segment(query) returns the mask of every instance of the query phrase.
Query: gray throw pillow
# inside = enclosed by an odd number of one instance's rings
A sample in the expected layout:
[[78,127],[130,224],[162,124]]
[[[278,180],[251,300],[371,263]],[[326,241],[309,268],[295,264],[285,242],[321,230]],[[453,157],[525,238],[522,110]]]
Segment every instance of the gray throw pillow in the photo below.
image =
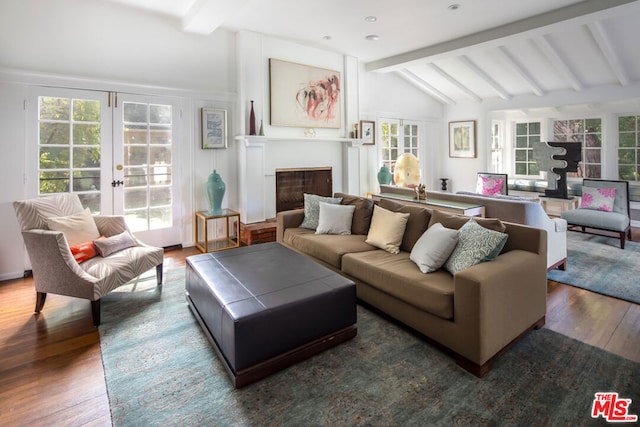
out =
[[446,228],[440,223],[436,223],[432,227],[428,228],[418,240],[411,251],[410,258],[418,267],[422,273],[429,273],[437,270],[443,266],[454,250],[458,242],[459,230],[455,230]]
[[106,257],[114,253],[136,245],[135,241],[128,231],[125,231],[121,233],[107,238],[92,241],[97,251],[102,257]]
[[315,230],[317,229],[319,218],[319,203],[322,202],[335,204],[339,204],[342,202],[342,198],[337,198],[318,196],[319,195],[304,194],[304,218],[299,227]]
[[345,205],[320,202],[319,205],[319,222],[315,234],[351,235],[351,230],[353,217],[356,206],[354,205]]
[[445,268],[452,274],[459,272],[482,262],[493,260],[498,256],[505,244],[508,237],[507,234],[488,229],[481,226],[472,218],[458,230],[460,231],[458,242],[453,252],[445,264]]

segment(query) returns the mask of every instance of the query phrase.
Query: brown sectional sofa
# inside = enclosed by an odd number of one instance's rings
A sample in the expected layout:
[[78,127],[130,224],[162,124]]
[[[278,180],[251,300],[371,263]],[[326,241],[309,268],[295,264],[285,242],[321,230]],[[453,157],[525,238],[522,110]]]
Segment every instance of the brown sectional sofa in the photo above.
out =
[[399,254],[392,254],[365,242],[374,204],[373,200],[342,194],[335,194],[343,199],[342,204],[356,204],[351,235],[333,235],[315,234],[314,230],[299,227],[304,217],[304,209],[282,212],[277,214],[277,241],[356,281],[358,299],[414,329],[452,352],[458,364],[481,378],[490,369],[492,359],[519,337],[534,327],[538,328],[543,325],[546,311],[546,231],[537,228],[489,219],[477,221],[486,228],[503,229],[508,238],[503,250],[495,260],[484,262],[452,275],[445,268],[424,275],[409,257],[412,247],[428,227],[439,221],[447,228],[460,228],[469,218],[438,212],[422,207],[407,205],[384,199],[377,202],[385,209],[410,214]]

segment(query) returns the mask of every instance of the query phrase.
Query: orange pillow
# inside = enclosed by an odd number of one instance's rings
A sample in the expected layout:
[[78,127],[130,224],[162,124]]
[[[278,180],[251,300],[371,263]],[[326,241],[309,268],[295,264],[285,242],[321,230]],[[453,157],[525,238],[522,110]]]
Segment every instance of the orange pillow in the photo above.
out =
[[[98,255],[93,241],[89,241],[76,245],[70,246],[70,250],[76,262],[81,263]],[[101,235],[100,239],[104,239],[105,237]]]

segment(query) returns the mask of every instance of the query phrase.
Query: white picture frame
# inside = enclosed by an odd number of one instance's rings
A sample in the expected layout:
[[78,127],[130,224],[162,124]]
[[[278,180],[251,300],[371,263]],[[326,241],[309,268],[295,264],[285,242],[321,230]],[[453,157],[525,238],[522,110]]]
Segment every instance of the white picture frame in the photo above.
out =
[[202,149],[214,149],[227,148],[227,112],[225,109],[213,108],[202,108]]

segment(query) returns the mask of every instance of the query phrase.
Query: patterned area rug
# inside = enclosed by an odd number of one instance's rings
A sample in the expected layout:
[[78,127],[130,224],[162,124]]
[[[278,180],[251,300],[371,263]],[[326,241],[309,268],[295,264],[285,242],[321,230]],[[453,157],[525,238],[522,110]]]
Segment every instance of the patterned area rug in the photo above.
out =
[[619,239],[567,231],[567,244],[568,250],[567,271],[554,270],[548,273],[548,278],[552,280],[606,295],[640,304],[640,243],[627,241],[624,249],[620,249]]
[[155,287],[153,277],[125,286],[104,298],[102,305],[101,346],[113,423],[117,426],[125,426],[302,425],[457,425],[605,425],[603,419],[591,419],[591,409],[595,393],[614,391],[622,398],[632,399],[630,414],[640,414],[640,365],[546,329],[533,331],[498,359],[484,379],[478,379],[457,366],[453,360],[413,334],[364,308],[358,307],[358,334],[356,338],[240,390],[233,389],[221,363],[188,308],[184,294],[184,268],[167,271],[165,284],[160,291]]

